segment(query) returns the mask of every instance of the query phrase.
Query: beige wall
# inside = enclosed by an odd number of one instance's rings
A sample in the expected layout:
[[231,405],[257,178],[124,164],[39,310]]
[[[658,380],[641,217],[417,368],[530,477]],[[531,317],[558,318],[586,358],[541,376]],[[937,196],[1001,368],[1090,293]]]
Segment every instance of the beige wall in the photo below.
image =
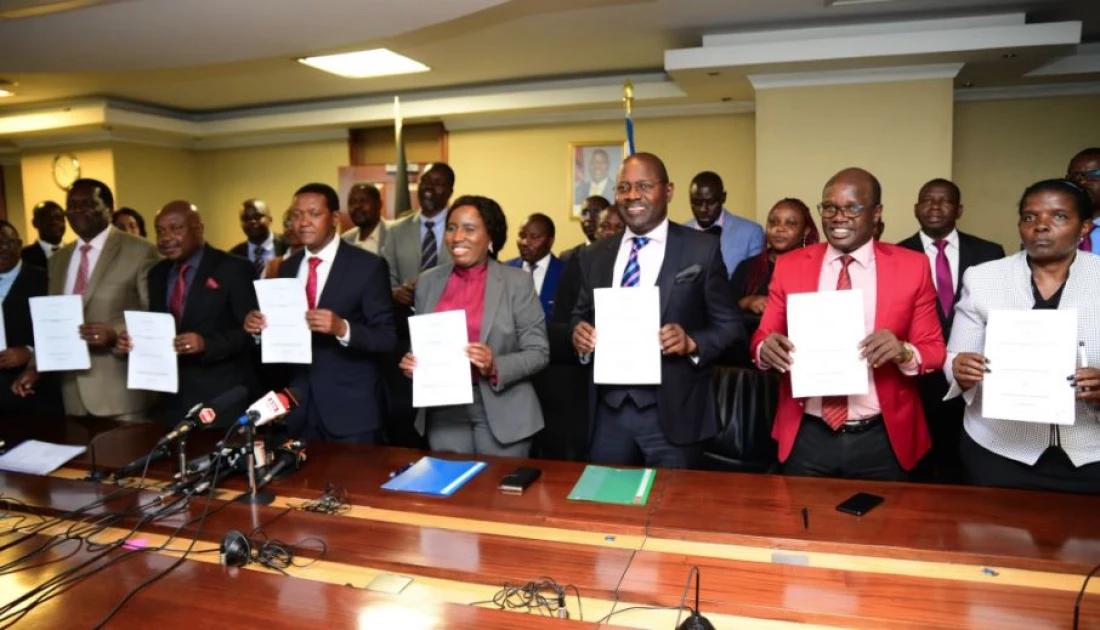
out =
[[[81,176],[97,179],[107,184],[112,190],[116,190],[114,156],[112,148],[108,146],[93,146],[91,147],[66,147],[24,154],[21,163],[21,173],[24,204],[28,210],[23,217],[23,223],[19,227],[26,241],[35,238],[37,234],[31,225],[30,209],[42,201],[53,200],[64,206],[67,193],[56,184],[53,178],[53,160],[58,153],[67,152],[77,157],[81,167]],[[67,242],[75,238],[71,230],[67,230],[64,239]]]
[[1016,209],[1019,197],[1027,186],[1042,179],[1064,176],[1070,158],[1080,149],[1100,145],[1100,96],[1084,96],[996,101],[961,102],[957,104],[955,118],[955,177],[963,193],[964,213],[961,222],[961,229],[1001,243],[1008,252],[1017,251],[1020,243],[1016,226]]
[[155,213],[169,201],[177,199],[186,199],[196,202],[195,197],[202,192],[196,170],[196,153],[187,150],[126,143],[113,144],[116,179],[115,183],[116,207],[131,207],[138,211],[145,220],[147,233],[151,239],[155,233],[154,221]]
[[[456,194],[479,194],[492,197],[502,205],[509,222],[509,241],[501,256],[502,260],[516,256],[515,235],[524,217],[533,212],[544,212],[554,219],[558,233],[555,249],[559,251],[577,244],[583,239],[578,223],[570,218],[572,193],[567,184],[571,166],[569,147],[570,142],[617,142],[625,136],[621,120],[599,123],[457,131],[450,134],[450,162],[456,172]],[[715,170],[724,178],[729,194],[727,205],[732,211],[747,216],[753,216],[754,184],[754,158],[753,115],[744,114],[683,118],[644,119],[636,121],[636,149],[655,153],[665,161],[672,182],[677,185],[669,215],[677,222],[691,218],[687,192],[693,174],[706,169]]]
[[287,145],[281,145],[196,152],[198,187],[202,192],[195,197],[206,226],[207,239],[217,247],[227,248],[244,239],[239,226],[238,216],[243,200],[252,197],[261,199],[268,203],[274,217],[277,231],[281,231],[280,217],[288,205],[295,190],[303,184],[314,181],[328,184],[336,188],[338,168],[348,164],[348,146],[345,140],[328,140]]
[[13,163],[3,163],[3,170],[5,205],[7,213],[7,220],[19,230],[21,236],[26,243],[33,239],[28,239],[23,229],[25,222],[25,213],[22,186],[21,166],[17,161]]
[[922,183],[934,177],[951,177],[953,88],[950,79],[759,90],[756,95],[756,178],[759,222],[763,222],[772,202],[787,196],[799,197],[812,208],[820,201],[822,187],[830,176],[844,167],[859,166],[877,175],[883,188],[883,218],[886,224],[884,240],[894,242],[915,232],[917,225],[912,214],[913,198]]

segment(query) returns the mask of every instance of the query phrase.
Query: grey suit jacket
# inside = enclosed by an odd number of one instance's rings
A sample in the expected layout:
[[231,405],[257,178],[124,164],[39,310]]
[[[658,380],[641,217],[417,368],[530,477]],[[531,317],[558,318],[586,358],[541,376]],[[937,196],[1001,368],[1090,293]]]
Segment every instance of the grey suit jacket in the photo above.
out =
[[[118,332],[124,329],[123,310],[149,310],[147,275],[150,268],[159,259],[156,250],[149,242],[108,226],[110,231],[83,296],[85,322],[111,324]],[[155,399],[152,392],[127,389],[127,360],[116,356],[109,350],[91,352],[91,366],[89,370],[62,372],[61,379],[63,404],[68,415],[112,416],[140,412],[149,408]],[[64,246],[49,259],[49,295],[64,295],[67,271],[78,240]]]
[[[537,396],[529,378],[549,363],[549,347],[543,311],[528,273],[490,260],[487,274],[484,305],[479,340],[492,348],[498,381],[494,385],[486,379],[479,379],[479,387],[491,432],[498,441],[507,444],[529,437],[543,428],[544,422]],[[423,314],[433,312],[451,274],[453,264],[442,264],[423,273],[416,288],[415,299],[416,313]],[[423,408],[417,411],[416,429],[423,434],[426,428],[426,414]]]
[[[416,279],[420,274],[421,249],[420,225],[422,220],[421,214],[418,212],[393,222],[389,225],[381,254],[388,264],[391,278],[391,288],[395,288],[406,282]],[[441,266],[452,262],[450,253],[442,242],[438,242],[438,261]],[[443,210],[434,220],[444,221],[448,210]]]
[[[1030,269],[1026,260],[1026,252],[1022,251],[1005,258],[971,267],[965,272],[961,297],[955,308],[954,322],[948,345],[948,356],[944,370],[950,389],[947,399],[962,394],[967,403],[963,427],[976,442],[992,452],[1032,466],[1051,443],[1052,425],[994,419],[983,417],[981,403],[981,384],[964,393],[952,377],[952,362],[957,354],[963,352],[984,352],[986,323],[991,310],[1028,310],[1034,307]],[[1085,342],[1089,366],[1100,366],[1100,278],[1100,256],[1079,251],[1070,271],[1059,305],[1059,310],[1076,309],[1078,314],[1077,339]],[[1083,401],[1076,401],[1076,424],[1059,427],[1062,447],[1075,466],[1100,461],[1100,415],[1096,408]]]

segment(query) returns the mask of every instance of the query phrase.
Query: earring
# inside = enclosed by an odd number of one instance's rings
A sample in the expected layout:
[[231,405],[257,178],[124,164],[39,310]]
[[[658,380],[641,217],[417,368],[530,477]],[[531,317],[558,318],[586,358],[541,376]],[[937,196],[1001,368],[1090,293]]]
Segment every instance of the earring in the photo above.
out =
[[493,244],[491,243],[490,242],[488,249],[488,251],[490,254],[495,253],[494,250]]

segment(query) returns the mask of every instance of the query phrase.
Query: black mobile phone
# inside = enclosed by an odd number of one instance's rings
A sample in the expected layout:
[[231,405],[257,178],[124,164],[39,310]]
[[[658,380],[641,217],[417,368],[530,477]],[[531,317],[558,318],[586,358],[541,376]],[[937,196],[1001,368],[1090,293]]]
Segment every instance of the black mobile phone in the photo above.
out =
[[858,516],[862,516],[884,501],[883,497],[867,493],[861,492],[852,496],[837,506],[836,510],[846,513]]
[[533,483],[540,477],[541,473],[540,469],[529,467],[520,467],[503,478],[498,486],[501,492],[512,494],[521,494]]

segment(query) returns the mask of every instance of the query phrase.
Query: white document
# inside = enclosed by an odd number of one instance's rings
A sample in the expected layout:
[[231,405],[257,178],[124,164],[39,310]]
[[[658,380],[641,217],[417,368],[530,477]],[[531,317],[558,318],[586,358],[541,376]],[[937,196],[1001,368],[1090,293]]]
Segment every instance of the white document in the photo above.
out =
[[61,445],[33,440],[27,440],[0,457],[0,470],[40,475],[50,474],[70,460],[86,451],[86,447],[82,446]]
[[306,322],[306,314],[308,307],[304,286],[297,278],[257,279],[254,283],[260,309],[266,319],[266,325],[261,335],[261,363],[289,363],[308,364],[312,362],[312,334]]
[[453,310],[412,316],[408,319],[412,355],[417,359],[413,374],[413,408],[473,403],[473,398],[470,361],[466,353],[468,342],[466,315],[464,310]]
[[127,388],[132,389],[174,393],[178,393],[178,366],[174,343],[176,334],[175,321],[171,314],[139,311],[124,311],[125,326],[133,344],[133,348],[128,357]]
[[34,296],[29,298],[29,302],[33,331],[36,367],[39,372],[81,370],[90,369],[90,355],[87,344],[80,336],[79,329],[83,322],[83,304],[81,295]]
[[594,383],[599,384],[632,385],[659,385],[661,381],[660,308],[659,288],[655,286],[637,286],[626,288],[598,288],[594,290],[596,345],[594,360]]
[[859,344],[866,336],[863,291],[859,289],[790,294],[787,301],[788,337],[796,348],[792,355],[791,377],[792,397],[799,398],[838,395],[858,395],[867,394],[871,375],[868,364],[860,355]]
[[1021,311],[995,310],[990,312],[986,329],[984,354],[989,360],[990,372],[982,380],[982,413],[985,417],[1008,420],[1069,425],[1075,422],[1075,390],[1066,379],[1076,371],[1077,310],[1062,310],[1025,310]]

